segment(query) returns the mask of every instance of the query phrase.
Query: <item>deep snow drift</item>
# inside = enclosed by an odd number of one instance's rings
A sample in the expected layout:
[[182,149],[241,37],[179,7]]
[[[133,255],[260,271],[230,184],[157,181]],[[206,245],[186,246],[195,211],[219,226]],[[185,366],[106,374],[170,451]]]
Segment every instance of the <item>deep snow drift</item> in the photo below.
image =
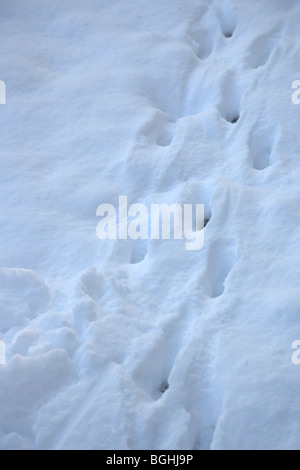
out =
[[[300,338],[300,211],[300,151],[299,128],[300,106],[292,103],[292,83],[300,78],[300,3],[296,0],[72,0],[0,0],[0,78],[6,85],[6,105],[0,105],[1,146],[0,395],[0,449],[300,449],[300,366],[293,365],[291,343]],[[205,204],[205,242],[202,251],[185,251],[183,240],[98,240],[96,234],[98,204],[109,203],[117,206],[119,195],[127,195],[129,203]]]

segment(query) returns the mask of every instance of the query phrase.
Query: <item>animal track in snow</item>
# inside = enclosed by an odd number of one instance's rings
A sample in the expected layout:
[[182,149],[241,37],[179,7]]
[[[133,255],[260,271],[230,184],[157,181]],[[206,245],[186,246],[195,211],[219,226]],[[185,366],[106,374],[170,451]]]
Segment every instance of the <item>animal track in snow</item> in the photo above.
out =
[[130,264],[137,264],[143,261],[145,258],[148,252],[148,242],[149,241],[140,239],[138,240],[133,240],[133,245]]
[[211,217],[211,211],[208,215],[207,213],[207,209],[208,208],[204,207],[204,221],[199,226],[197,225],[196,227],[196,221],[193,221],[193,231],[200,231],[204,229],[210,221]]
[[167,322],[163,328],[159,332],[148,333],[152,336],[151,345],[149,343],[150,335],[147,342],[149,346],[146,351],[141,351],[141,355],[138,359],[133,376],[139,387],[151,400],[156,401],[160,399],[167,390],[171,387],[170,376],[182,345],[181,343],[183,332],[186,327],[185,321],[183,317],[179,319],[176,317],[172,317]]
[[248,141],[248,145],[250,154],[250,158],[254,169],[259,170],[263,170],[270,166],[272,153],[276,136],[276,130],[267,128],[254,128],[251,132]]
[[211,54],[213,50],[214,44],[214,34],[212,30],[204,29],[199,29],[190,33],[190,35],[193,41],[192,46],[195,53],[197,57],[201,60],[208,58]]
[[156,140],[156,144],[159,146],[170,146],[173,140],[175,130],[174,129],[175,123],[169,123],[167,124],[161,128],[157,128]]
[[242,95],[242,91],[240,87],[239,87],[235,78],[232,74],[229,74],[224,81],[221,89],[223,98],[219,107],[219,110],[222,116],[230,123],[235,124],[239,120],[240,116],[240,104]]
[[163,394],[164,393],[169,389],[169,385],[167,381],[163,381],[160,386],[159,388],[159,392]]
[[150,121],[143,127],[141,135],[139,140],[143,143],[152,144],[160,146],[168,146],[172,143],[175,132],[176,122],[171,122],[165,114],[161,111],[157,111]]
[[187,188],[183,195],[185,201],[190,201],[193,205],[200,204],[204,204],[204,227],[203,222],[196,226],[196,221],[193,217],[193,226],[192,224],[193,231],[199,231],[206,227],[210,220],[212,216],[211,202],[210,201],[214,186],[214,181],[207,180],[204,182],[200,182],[197,180],[190,184]]
[[275,46],[275,40],[270,33],[259,36],[255,39],[249,49],[246,58],[248,65],[253,68],[258,68],[266,65],[270,57]]
[[207,218],[204,218],[204,229],[206,227],[209,222],[211,217]]
[[148,352],[147,357],[142,362],[134,374],[134,379],[151,399],[155,401],[159,400],[169,387],[169,377],[175,361],[175,359],[172,355],[171,351],[167,351],[170,346],[169,341],[165,338],[157,341],[152,350]]
[[207,269],[207,284],[208,290],[210,297],[215,298],[220,296],[223,294],[225,287],[225,282],[235,263],[235,255],[234,244],[231,240],[225,239],[221,239],[214,242],[211,246],[209,252],[208,264]]
[[226,1],[222,0],[222,3],[219,10],[219,17],[221,25],[222,32],[225,37],[227,38],[231,38],[236,28],[236,23],[235,16],[231,7]]

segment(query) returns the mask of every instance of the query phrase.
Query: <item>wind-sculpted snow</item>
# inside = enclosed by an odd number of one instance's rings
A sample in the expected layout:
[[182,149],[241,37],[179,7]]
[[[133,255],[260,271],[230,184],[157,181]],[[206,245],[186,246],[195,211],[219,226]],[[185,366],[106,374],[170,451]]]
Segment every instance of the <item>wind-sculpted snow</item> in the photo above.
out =
[[[300,366],[292,363],[293,345],[300,337],[300,262],[300,186],[298,82],[300,78],[299,2],[292,0],[188,0],[136,0],[105,2],[90,0],[0,0],[0,84],[1,169],[0,332],[0,449],[299,449],[300,415],[299,406]],[[97,209],[102,203],[118,207],[119,196],[127,196],[129,204],[204,205],[204,224],[192,226],[195,233],[204,231],[204,247],[198,251],[187,251],[183,239],[97,239]]]

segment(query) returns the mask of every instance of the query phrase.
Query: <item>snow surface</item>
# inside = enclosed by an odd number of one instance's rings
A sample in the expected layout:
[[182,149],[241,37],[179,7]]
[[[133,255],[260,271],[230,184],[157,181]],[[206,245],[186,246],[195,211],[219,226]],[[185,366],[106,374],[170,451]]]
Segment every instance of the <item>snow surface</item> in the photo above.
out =
[[[0,106],[1,146],[1,210],[0,331],[1,349],[0,366],[0,449],[300,449],[300,366],[292,365],[292,343],[300,338],[300,211],[300,157],[299,122],[300,106],[292,104],[292,82],[300,79],[300,1],[294,0],[0,0],[0,79],[6,83],[6,104]],[[108,202],[117,206],[119,195],[127,195],[129,203],[205,203],[207,223],[203,250],[186,252],[183,240],[97,240],[97,205]]]

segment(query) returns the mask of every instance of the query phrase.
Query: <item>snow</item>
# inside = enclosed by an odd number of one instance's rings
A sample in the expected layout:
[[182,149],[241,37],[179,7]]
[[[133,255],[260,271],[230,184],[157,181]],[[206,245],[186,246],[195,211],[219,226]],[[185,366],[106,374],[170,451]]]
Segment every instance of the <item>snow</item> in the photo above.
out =
[[[1,0],[0,62],[1,190],[0,317],[0,449],[216,449],[299,449],[300,408],[299,404],[300,366],[292,362],[293,344],[300,339],[300,301],[299,124],[299,31],[300,3],[295,0],[116,0],[112,1],[86,0]],[[117,204],[123,194],[131,204],[204,204],[206,222],[204,247],[197,251],[186,251],[184,240],[98,240],[96,208],[101,204]]]

